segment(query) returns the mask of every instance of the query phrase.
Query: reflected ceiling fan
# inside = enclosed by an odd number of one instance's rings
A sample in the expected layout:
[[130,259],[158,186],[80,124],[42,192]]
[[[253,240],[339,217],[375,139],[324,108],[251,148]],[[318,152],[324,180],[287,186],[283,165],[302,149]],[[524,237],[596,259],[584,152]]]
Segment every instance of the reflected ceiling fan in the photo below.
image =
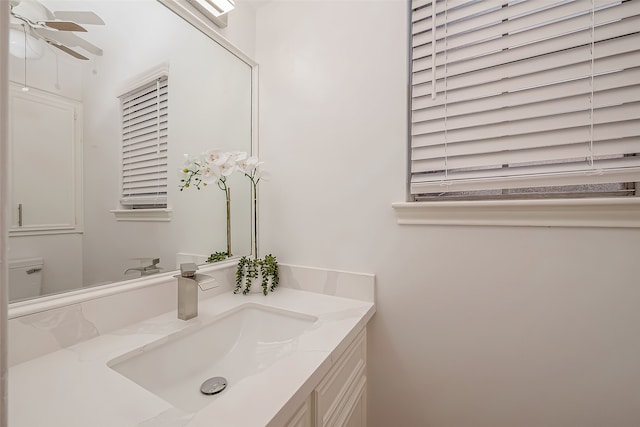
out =
[[89,53],[96,55],[102,55],[102,50],[98,47],[78,36],[75,32],[88,32],[82,25],[104,25],[104,21],[96,14],[90,11],[60,11],[52,12],[41,3],[35,0],[10,0],[11,18],[11,27],[21,27],[25,33],[25,37],[29,36],[41,40],[75,58],[83,60],[90,59],[74,49],[78,47]]

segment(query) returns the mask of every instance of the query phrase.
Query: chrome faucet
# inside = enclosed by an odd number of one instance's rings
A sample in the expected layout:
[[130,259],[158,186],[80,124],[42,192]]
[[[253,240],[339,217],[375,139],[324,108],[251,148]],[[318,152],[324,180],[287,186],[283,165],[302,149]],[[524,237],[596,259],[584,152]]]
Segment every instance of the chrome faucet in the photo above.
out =
[[204,274],[197,274],[195,270],[199,269],[195,263],[184,263],[180,265],[181,274],[173,277],[178,277],[178,318],[182,320],[188,320],[198,315],[198,288],[203,282],[212,280],[212,277]]
[[141,276],[145,276],[155,274],[160,272],[160,268],[158,265],[161,259],[157,258],[153,258],[151,259],[140,259],[143,260],[147,260],[152,264],[148,265],[145,265],[137,267],[131,268],[126,269],[124,273],[125,275],[131,271],[137,271],[141,273]]

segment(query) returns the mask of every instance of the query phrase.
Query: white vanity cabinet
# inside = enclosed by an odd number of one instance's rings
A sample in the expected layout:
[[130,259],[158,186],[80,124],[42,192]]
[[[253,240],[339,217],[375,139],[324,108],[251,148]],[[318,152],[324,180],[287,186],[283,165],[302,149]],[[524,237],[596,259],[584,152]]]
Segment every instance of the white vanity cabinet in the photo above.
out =
[[366,370],[366,329],[363,329],[340,357],[327,374],[286,425],[288,427],[366,427],[366,387],[367,383]]
[[[73,351],[64,349],[29,357],[33,353],[15,354],[20,347],[13,345],[13,360],[21,359],[10,367],[9,384],[13,396],[8,413],[10,427],[55,426],[73,427],[164,426],[180,421],[188,427],[224,426],[229,427],[362,427],[366,427],[366,325],[375,313],[374,302],[281,287],[267,298],[235,295],[230,282],[225,292],[199,301],[198,317],[187,322],[177,319],[176,309],[138,322],[129,322],[121,329],[114,329],[73,344]],[[114,294],[113,301],[89,300],[87,305],[75,304],[10,319],[14,329],[13,339],[37,339],[39,349],[55,341],[58,333],[74,333],[78,327],[74,322],[65,322],[63,331],[44,329],[63,314],[68,317],[81,312],[122,314],[115,304],[121,303],[121,294]],[[135,298],[129,316],[151,298],[175,305],[175,284],[170,277],[155,293],[147,293],[151,286],[130,291],[126,298]],[[241,376],[244,372],[249,374],[235,380],[217,397],[203,397],[199,392],[203,379],[220,374]],[[246,309],[259,310],[272,314],[259,317],[265,325],[243,324],[238,330],[229,320]],[[129,366],[140,374],[139,382],[117,370],[118,363],[146,354],[141,366]],[[236,267],[230,265],[224,268],[204,267],[206,272],[222,282]],[[69,393],[52,393],[37,385],[72,383]],[[90,318],[102,330],[115,322],[111,317]],[[237,345],[243,357],[227,356],[229,345]],[[183,363],[194,369],[194,376],[176,369]],[[203,363],[196,363],[192,356],[198,350],[204,351]],[[325,280],[314,282],[307,273],[300,282],[325,284]],[[246,364],[254,357],[261,365],[260,370]],[[212,340],[215,348],[207,349],[199,346]],[[27,403],[40,401],[37,412]],[[271,323],[272,315],[277,315],[281,323]],[[180,387],[185,380],[189,384],[187,392]],[[209,360],[217,365],[210,371]],[[166,357],[175,357],[168,365]],[[367,286],[374,286],[373,276]]]

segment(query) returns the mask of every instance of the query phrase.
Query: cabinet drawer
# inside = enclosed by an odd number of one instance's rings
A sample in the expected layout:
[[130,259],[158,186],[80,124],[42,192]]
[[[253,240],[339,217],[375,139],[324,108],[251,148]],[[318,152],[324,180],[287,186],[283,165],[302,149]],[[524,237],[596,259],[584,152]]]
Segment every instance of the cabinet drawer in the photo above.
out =
[[327,427],[335,424],[349,398],[348,394],[365,374],[366,364],[366,328],[358,336],[336,363],[315,390],[315,409],[317,426]]

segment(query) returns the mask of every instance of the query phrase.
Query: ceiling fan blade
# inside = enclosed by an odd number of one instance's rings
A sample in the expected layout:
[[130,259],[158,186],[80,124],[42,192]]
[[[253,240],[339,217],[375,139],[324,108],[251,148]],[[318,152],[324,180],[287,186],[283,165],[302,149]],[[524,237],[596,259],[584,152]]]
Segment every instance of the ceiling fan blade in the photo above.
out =
[[54,20],[52,21],[38,21],[38,24],[42,25],[42,26],[60,31],[67,31],[84,32],[88,32],[85,28],[74,22],[70,21],[60,21]]
[[50,45],[57,48],[70,55],[78,59],[84,60],[88,60],[88,58],[77,52],[61,44],[59,44],[54,41],[45,39],[45,43],[46,42]]
[[79,47],[92,54],[100,56],[103,54],[102,49],[85,40],[74,33],[70,32],[62,32],[43,29],[33,29],[37,34],[47,39],[58,42],[68,47]]
[[[55,15],[48,9],[38,1],[30,0],[11,0],[10,6],[10,12],[13,20],[21,21],[29,27],[33,35],[41,39],[50,45],[59,49],[71,56],[78,59],[85,60],[90,59],[68,46],[79,46],[87,52],[97,55],[102,55],[102,50],[96,46],[74,34],[76,32],[87,32],[86,29],[72,20],[65,20]],[[93,22],[102,22],[99,16],[92,12],[84,13],[80,12],[80,14]]]
[[105,22],[95,13],[91,11],[56,11],[52,13],[57,19],[67,21],[71,21],[86,25],[105,25]]
[[73,22],[69,21],[52,21],[48,20],[40,21],[33,21],[25,16],[16,13],[12,8],[11,13],[12,17],[21,21],[27,24],[31,27],[35,29],[41,28],[42,29],[50,29],[58,31],[65,31],[88,32],[83,27]]

